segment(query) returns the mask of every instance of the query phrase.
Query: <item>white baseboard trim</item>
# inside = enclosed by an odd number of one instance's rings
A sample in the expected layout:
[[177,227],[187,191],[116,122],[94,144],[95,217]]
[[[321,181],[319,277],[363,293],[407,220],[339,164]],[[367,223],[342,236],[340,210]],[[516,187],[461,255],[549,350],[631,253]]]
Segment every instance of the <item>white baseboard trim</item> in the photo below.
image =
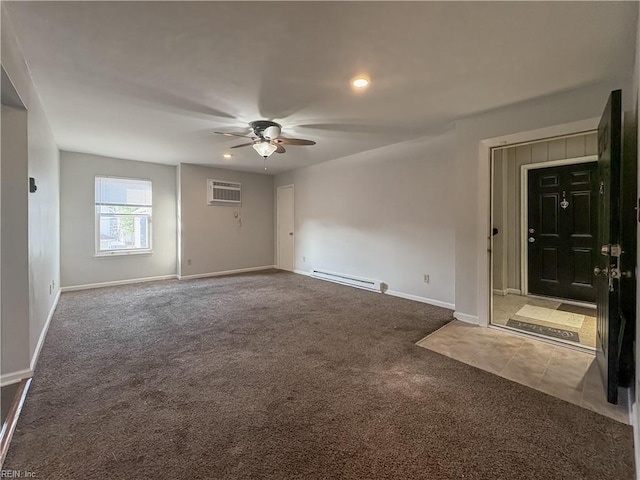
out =
[[61,289],[59,289],[55,297],[45,323],[41,332],[36,346],[30,363],[30,369],[32,372],[34,371],[42,348],[54,313],[61,295]]
[[30,369],[23,370],[12,372],[0,375],[0,387],[2,387],[20,382],[22,379],[29,378],[33,377],[33,371]]
[[311,273],[307,271],[299,270],[295,269],[293,272],[297,274],[303,275],[306,276],[310,276],[311,274]]
[[177,278],[180,280],[191,279],[203,278],[227,275],[257,271],[272,269],[277,268],[275,265],[267,265],[265,266],[254,267],[239,269],[231,270],[216,272],[212,272],[200,274],[178,276]]
[[511,294],[518,295],[522,295],[522,291],[518,289],[508,288],[503,290],[495,289],[493,290],[493,294],[501,296],[505,296]]
[[459,320],[466,323],[477,325],[479,324],[479,317],[463,313],[456,311],[454,311],[454,317]]
[[452,310],[456,309],[455,308],[455,304],[450,303],[428,298],[391,290],[387,290],[383,293],[393,296],[406,299],[428,304]]
[[60,291],[64,292],[77,291],[82,290],[100,288],[114,286],[148,282],[164,280],[177,278],[177,275],[173,274],[169,275],[150,277],[146,277],[133,279],[114,281],[97,283],[62,287]]

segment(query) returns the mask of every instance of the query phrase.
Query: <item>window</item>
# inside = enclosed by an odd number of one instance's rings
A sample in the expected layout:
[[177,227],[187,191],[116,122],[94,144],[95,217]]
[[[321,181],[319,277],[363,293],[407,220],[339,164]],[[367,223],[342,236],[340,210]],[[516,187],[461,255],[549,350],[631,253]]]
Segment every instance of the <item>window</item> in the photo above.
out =
[[96,240],[96,255],[111,255],[141,253],[151,253],[151,245],[152,184],[149,180],[96,176],[95,181]]

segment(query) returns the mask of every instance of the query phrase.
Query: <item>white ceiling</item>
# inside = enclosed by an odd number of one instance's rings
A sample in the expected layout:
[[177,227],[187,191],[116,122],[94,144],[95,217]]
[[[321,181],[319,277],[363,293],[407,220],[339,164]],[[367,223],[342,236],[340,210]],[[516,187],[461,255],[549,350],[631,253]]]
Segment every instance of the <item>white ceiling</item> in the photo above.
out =
[[[5,2],[7,9],[60,149],[170,164],[184,162],[262,171],[262,159],[250,147],[234,150],[232,160],[222,159],[222,153],[244,140],[212,134],[214,130],[243,132],[252,120],[267,118],[281,122],[285,135],[316,140],[314,147],[289,146],[286,154],[275,154],[267,160],[271,174],[430,134],[461,117],[521,101],[606,80],[630,76],[634,57],[636,2],[523,3],[385,2]],[[373,86],[367,91],[356,95],[349,86],[349,79],[359,71],[370,74]]]

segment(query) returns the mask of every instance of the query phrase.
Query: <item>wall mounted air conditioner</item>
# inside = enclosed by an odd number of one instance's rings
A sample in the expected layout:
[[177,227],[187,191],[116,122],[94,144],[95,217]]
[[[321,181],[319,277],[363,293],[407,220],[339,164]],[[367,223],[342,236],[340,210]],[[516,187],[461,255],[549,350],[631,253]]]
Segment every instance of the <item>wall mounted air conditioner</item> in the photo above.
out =
[[241,204],[241,185],[240,183],[211,179],[207,179],[207,185],[208,189],[207,198],[209,204],[216,204],[220,203],[236,205]]

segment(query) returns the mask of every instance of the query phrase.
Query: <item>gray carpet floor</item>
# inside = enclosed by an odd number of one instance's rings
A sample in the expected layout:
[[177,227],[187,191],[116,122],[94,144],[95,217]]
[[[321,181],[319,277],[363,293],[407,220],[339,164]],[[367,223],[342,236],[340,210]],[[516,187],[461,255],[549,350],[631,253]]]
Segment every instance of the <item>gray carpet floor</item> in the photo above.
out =
[[187,281],[171,281],[66,293],[61,296],[4,468],[33,472],[41,479],[542,479],[633,479],[632,428],[584,409],[416,346],[415,342],[451,320],[452,311],[283,272],[270,272]]

